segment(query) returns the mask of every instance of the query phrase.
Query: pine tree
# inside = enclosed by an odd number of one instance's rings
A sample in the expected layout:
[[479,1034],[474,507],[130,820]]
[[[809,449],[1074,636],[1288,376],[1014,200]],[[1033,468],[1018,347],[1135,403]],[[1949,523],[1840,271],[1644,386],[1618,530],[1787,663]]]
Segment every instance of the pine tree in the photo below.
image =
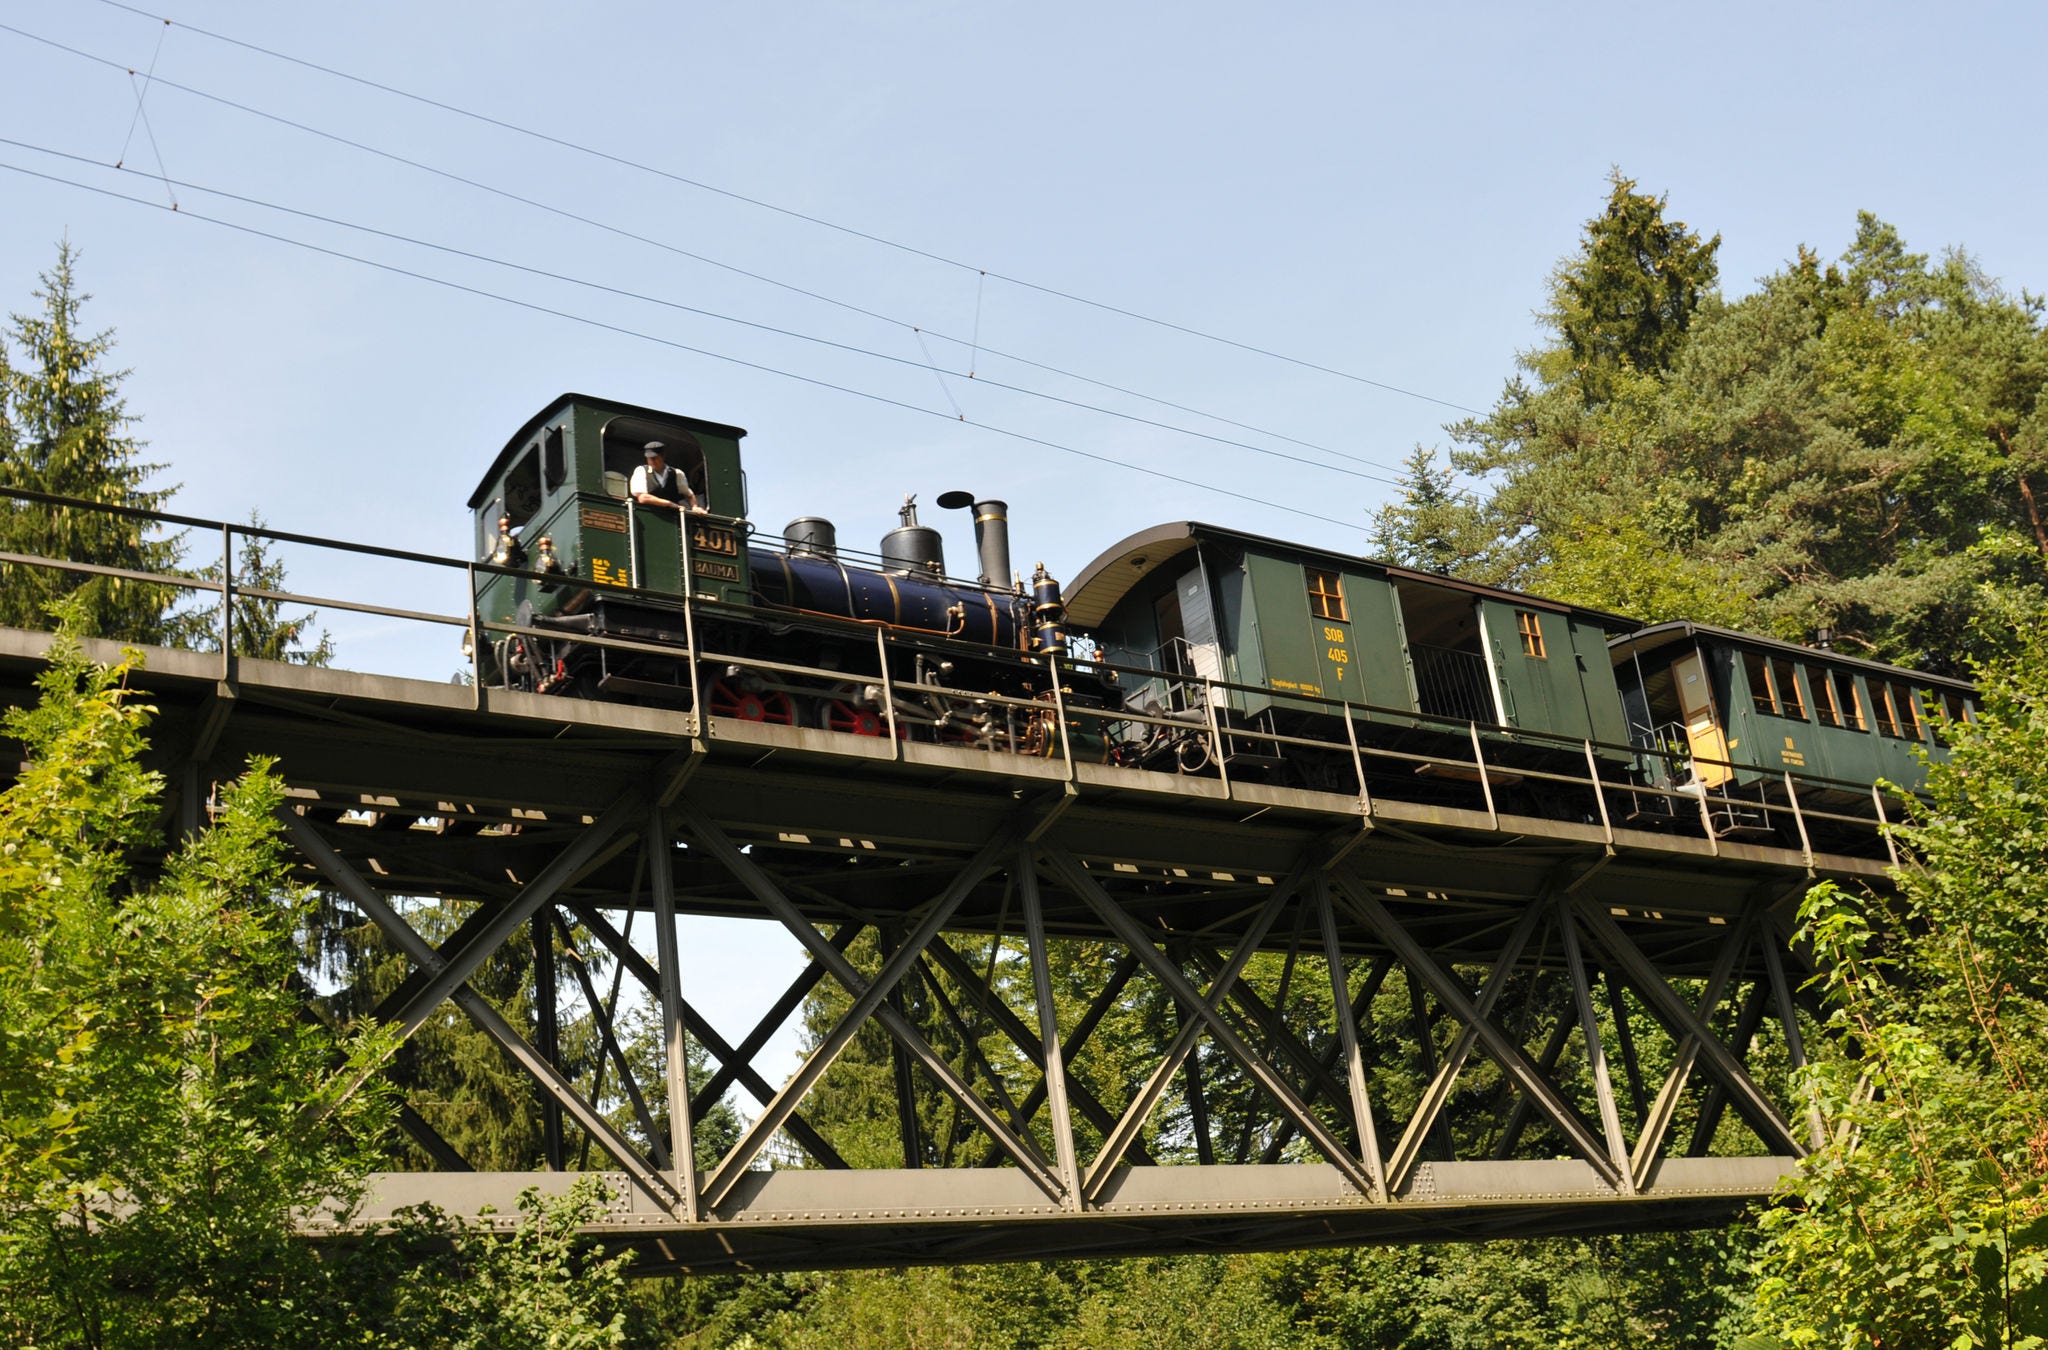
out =
[[1681,221],[1665,220],[1666,199],[1637,192],[1635,182],[1615,170],[1610,173],[1610,198],[1603,213],[1587,223],[1578,255],[1562,264],[1553,277],[1549,319],[1562,339],[1559,347],[1536,367],[1552,383],[1575,380],[1587,404],[1605,403],[1614,394],[1613,376],[1622,369],[1651,374],[1668,368],[1682,345],[1694,311],[1717,284],[1719,235],[1704,241]]
[[1399,500],[1381,507],[1374,515],[1373,546],[1378,556],[1390,562],[1443,575],[1461,575],[1470,570],[1487,543],[1473,496],[1457,486],[1455,470],[1437,465],[1435,451],[1418,446],[1404,462]]
[[[160,510],[173,489],[148,486],[160,466],[140,461],[141,443],[127,432],[136,420],[127,413],[118,388],[128,372],[106,369],[104,362],[114,343],[111,330],[89,335],[79,325],[89,295],[79,290],[74,268],[79,254],[66,240],[51,271],[42,274],[38,312],[13,315],[8,335],[17,352],[15,361],[0,355],[0,485],[138,510]],[[180,557],[181,542],[132,517],[0,497],[0,550],[147,572],[166,572]],[[75,590],[83,601],[83,630],[89,635],[150,642],[164,636],[166,610],[177,595],[173,588],[127,579],[0,563],[0,624],[17,627],[49,627],[48,605]]]
[[[237,534],[235,552],[232,646],[238,656],[319,667],[330,666],[335,654],[330,634],[319,629],[317,641],[310,640],[317,611],[287,616],[281,602],[248,592],[284,592],[287,588],[285,565],[274,557],[266,540],[258,532],[264,523],[259,513],[250,512],[251,531]],[[178,622],[193,627],[192,644],[200,650],[219,650],[219,620],[216,596],[213,605],[181,615]],[[199,574],[209,581],[217,581],[223,572],[220,564],[214,562]]]

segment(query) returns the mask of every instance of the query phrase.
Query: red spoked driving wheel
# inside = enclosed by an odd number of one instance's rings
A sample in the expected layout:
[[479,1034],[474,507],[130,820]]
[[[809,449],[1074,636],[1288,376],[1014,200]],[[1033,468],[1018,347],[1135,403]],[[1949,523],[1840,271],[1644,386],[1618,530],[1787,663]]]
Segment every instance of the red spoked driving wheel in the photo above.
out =
[[712,715],[744,721],[794,725],[793,705],[786,694],[765,691],[757,693],[742,689],[725,680],[718,680],[711,687],[709,702]]
[[883,715],[842,700],[828,700],[822,707],[821,724],[826,729],[844,734],[877,737],[886,735],[887,725]]

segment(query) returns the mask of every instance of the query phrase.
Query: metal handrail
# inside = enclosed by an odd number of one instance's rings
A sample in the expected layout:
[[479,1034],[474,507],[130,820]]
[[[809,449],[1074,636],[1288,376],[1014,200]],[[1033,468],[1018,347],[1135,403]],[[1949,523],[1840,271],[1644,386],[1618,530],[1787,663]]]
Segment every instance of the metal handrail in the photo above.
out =
[[[1064,673],[1130,675],[1203,687],[1204,724],[1122,710],[1068,706],[1057,686],[1052,700],[1062,752],[1072,776],[1071,718],[1204,732],[1227,787],[1226,741],[1235,738],[1329,750],[1353,758],[1364,800],[1366,758],[1423,764],[1443,759],[1359,743],[1354,724],[1357,717],[1394,719],[1468,738],[1490,812],[1495,809],[1482,732],[1521,743],[1551,744],[1586,755],[1588,778],[1517,766],[1515,774],[1592,789],[1606,830],[1612,830],[1603,793],[1613,787],[1669,799],[1699,801],[1703,813],[1710,798],[1766,814],[1791,814],[1806,841],[1806,821],[1815,820],[1865,827],[1876,824],[1890,846],[1882,789],[1849,780],[1709,758],[1643,744],[1607,742],[1406,708],[1275,691],[1263,686],[1092,659],[1068,664],[1008,648],[944,638],[940,635],[892,631],[878,623],[824,615],[797,616],[759,606],[726,604],[725,609],[771,616],[778,623],[831,631],[873,631],[892,743],[898,728],[895,699],[898,688],[922,688],[889,675],[888,646],[957,651],[963,646],[984,651],[990,659],[1046,666],[1057,681]],[[477,601],[482,578],[509,577],[562,586],[579,586],[610,597],[673,603],[676,597],[665,591],[609,584],[522,568],[105,503],[85,502],[25,489],[0,487],[0,497],[98,512],[172,527],[219,531],[223,541],[221,580],[175,571],[153,572],[0,551],[0,562],[162,585],[220,597],[223,661],[232,662],[232,604],[237,597],[465,628],[470,636],[471,677],[480,698],[483,639],[487,633],[530,636],[687,660],[691,664],[693,709],[702,711],[695,666],[705,660],[808,678],[842,682],[849,672],[700,650],[695,639],[694,606],[685,599],[686,644],[683,649],[628,639],[484,620]],[[234,540],[240,536],[464,572],[470,596],[466,614],[456,615],[266,588],[240,588],[233,581]],[[1602,749],[1665,760],[1675,770],[1680,761],[1782,777],[1789,798],[1784,804],[1695,788],[1662,788],[1601,778],[1596,752]],[[1217,713],[1220,691],[1239,692],[1323,707],[1346,724],[1341,742],[1226,725]],[[1809,809],[1799,801],[1799,785],[1870,793],[1877,819]],[[975,692],[972,698],[1042,712],[1046,701]]]

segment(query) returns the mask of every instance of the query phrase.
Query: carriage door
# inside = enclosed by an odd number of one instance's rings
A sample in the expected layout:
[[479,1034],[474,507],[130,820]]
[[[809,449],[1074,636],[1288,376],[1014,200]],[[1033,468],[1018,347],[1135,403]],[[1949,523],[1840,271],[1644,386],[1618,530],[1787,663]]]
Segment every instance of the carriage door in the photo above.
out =
[[[1203,568],[1199,564],[1177,580],[1172,598],[1178,605],[1179,634],[1184,650],[1183,667],[1196,676],[1206,679],[1219,680],[1224,678],[1214,606]],[[1191,693],[1190,704],[1199,702],[1199,694]],[[1218,703],[1223,701],[1219,691]]]
[[[1560,723],[1554,685],[1560,677],[1576,678],[1575,658],[1563,617],[1554,614],[1546,615],[1483,597],[1477,601],[1481,621],[1483,652],[1495,687],[1503,725],[1572,735],[1583,734],[1570,718]],[[1552,646],[1559,647],[1561,659],[1553,660]]]
[[[1698,650],[1672,663],[1671,672],[1690,754],[1694,757],[1693,770],[1695,780],[1709,788],[1721,786],[1733,777],[1733,769],[1726,764],[1730,757],[1726,735],[1715,713],[1705,665]],[[1702,760],[1722,762],[1705,764]]]

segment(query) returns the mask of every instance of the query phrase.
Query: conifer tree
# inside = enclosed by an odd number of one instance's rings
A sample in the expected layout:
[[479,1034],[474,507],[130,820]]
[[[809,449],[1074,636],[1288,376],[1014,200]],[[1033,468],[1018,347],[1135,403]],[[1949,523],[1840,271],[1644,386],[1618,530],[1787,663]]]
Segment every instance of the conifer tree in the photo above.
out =
[[[119,385],[128,372],[108,369],[105,362],[114,342],[111,332],[88,333],[80,325],[87,294],[79,289],[75,270],[78,254],[68,241],[62,242],[55,266],[42,275],[38,310],[13,316],[7,332],[15,355],[0,355],[0,485],[145,511],[160,509],[173,490],[149,485],[160,466],[140,461],[142,443],[128,433],[136,419],[127,413]],[[149,572],[163,572],[177,563],[181,542],[130,516],[0,498],[0,550]],[[48,605],[57,598],[77,590],[83,605],[84,634],[148,642],[163,637],[166,610],[177,594],[168,587],[119,578],[0,563],[0,625],[46,628]]]
[[1664,218],[1668,199],[1637,192],[1635,180],[1610,172],[1610,196],[1604,212],[1587,223],[1577,256],[1562,263],[1553,276],[1549,318],[1561,340],[1559,347],[1538,361],[1537,369],[1551,384],[1574,380],[1587,404],[1604,403],[1615,394],[1613,376],[1624,369],[1648,374],[1666,369],[1676,357],[1700,301],[1716,287],[1719,234],[1704,241],[1682,222]]

